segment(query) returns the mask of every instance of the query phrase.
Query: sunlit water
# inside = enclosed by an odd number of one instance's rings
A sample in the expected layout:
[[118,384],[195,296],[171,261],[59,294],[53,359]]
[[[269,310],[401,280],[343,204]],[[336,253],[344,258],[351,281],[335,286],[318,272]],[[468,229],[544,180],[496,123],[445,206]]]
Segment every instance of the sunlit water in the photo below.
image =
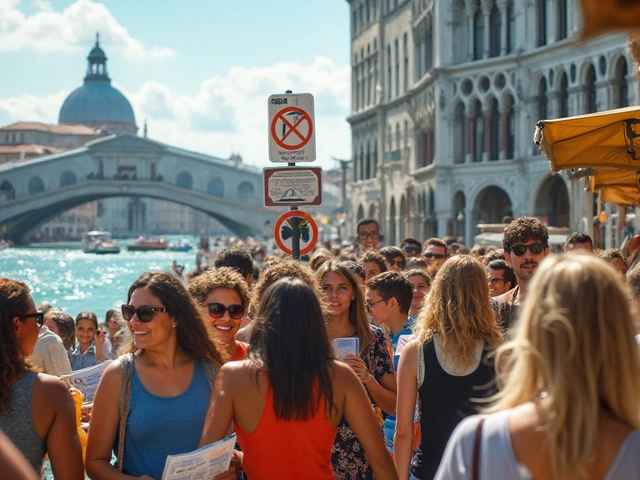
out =
[[173,260],[185,267],[185,274],[194,268],[196,259],[196,249],[189,252],[156,251],[142,252],[130,252],[126,250],[127,241],[121,241],[121,253],[110,255],[84,254],[79,245],[75,248],[30,248],[14,247],[0,251],[0,276],[24,281],[31,289],[36,305],[43,301],[47,301],[74,316],[82,310],[93,310],[102,321],[107,310],[126,302],[126,297],[129,286],[145,271],[154,270],[170,271]]

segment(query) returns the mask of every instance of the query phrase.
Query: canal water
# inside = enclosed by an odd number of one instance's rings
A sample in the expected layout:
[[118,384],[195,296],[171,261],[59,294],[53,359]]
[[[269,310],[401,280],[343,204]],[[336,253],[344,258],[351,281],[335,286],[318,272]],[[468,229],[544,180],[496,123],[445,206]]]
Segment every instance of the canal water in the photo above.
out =
[[[13,247],[0,251],[0,276],[23,281],[28,284],[36,305],[45,300],[74,316],[82,310],[91,310],[97,314],[99,321],[103,322],[106,311],[125,303],[129,286],[145,271],[154,270],[170,271],[173,261],[185,266],[184,273],[190,272],[195,266],[197,249],[186,252],[159,251],[137,252],[128,252],[126,246],[130,241],[116,242],[122,247],[119,254],[106,255],[84,254],[79,244],[63,248]],[[191,243],[198,244],[194,238]]]

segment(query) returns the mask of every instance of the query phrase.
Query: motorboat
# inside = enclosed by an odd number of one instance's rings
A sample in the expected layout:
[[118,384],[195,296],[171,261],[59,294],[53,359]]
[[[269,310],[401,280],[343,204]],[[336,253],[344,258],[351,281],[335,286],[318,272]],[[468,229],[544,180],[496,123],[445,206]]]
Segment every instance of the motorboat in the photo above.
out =
[[172,251],[177,251],[186,252],[192,250],[193,247],[192,242],[185,238],[181,238],[178,242],[173,242],[169,244],[169,250]]
[[166,250],[168,247],[168,242],[165,238],[159,237],[152,238],[140,236],[130,245],[126,248],[130,251],[149,251]]
[[84,253],[105,254],[116,254],[120,252],[120,247],[114,243],[110,233],[105,231],[90,231],[83,235],[82,243],[83,251]]

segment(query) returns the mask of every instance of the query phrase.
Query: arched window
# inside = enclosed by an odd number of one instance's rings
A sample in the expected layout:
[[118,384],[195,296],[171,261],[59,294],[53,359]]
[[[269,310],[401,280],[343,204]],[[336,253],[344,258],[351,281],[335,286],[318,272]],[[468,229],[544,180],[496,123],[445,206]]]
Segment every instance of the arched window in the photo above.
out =
[[595,83],[595,69],[593,65],[589,65],[586,73],[585,80],[585,87],[584,91],[585,95],[585,99],[586,113],[595,113],[597,110],[597,97]]
[[568,28],[567,21],[567,0],[556,0],[556,36],[557,40],[561,40],[567,38],[567,32]]
[[28,185],[28,193],[31,194],[36,194],[44,191],[45,189],[44,182],[38,177],[33,177],[29,180]]
[[[368,179],[372,178],[372,164],[375,160],[375,158],[372,153],[368,153],[367,156],[365,178]],[[368,149],[369,152],[372,152],[373,150],[372,146],[370,145]]]
[[[516,127],[515,120],[515,116],[513,111],[513,107],[510,107],[507,112],[505,121],[507,122],[508,128],[508,132],[506,141],[507,147],[507,158],[512,160],[515,156],[515,131]],[[509,105],[513,105],[513,101],[511,101]]]
[[372,168],[372,174],[371,178],[375,178],[377,174],[378,155],[377,148],[377,143],[374,143],[373,155]]
[[454,163],[460,164],[465,162],[465,158],[467,146],[467,139],[466,135],[467,133],[464,108],[464,104],[461,102],[456,105],[454,117],[454,138],[459,140],[454,142]]
[[238,190],[238,201],[243,204],[253,205],[255,201],[255,191],[254,186],[248,182],[244,182],[239,185]]
[[548,110],[547,89],[547,85],[546,78],[542,77],[539,83],[538,88],[538,93],[537,97],[538,103],[538,112],[537,114],[538,120],[547,119],[548,117]]
[[406,92],[409,90],[409,57],[408,36],[406,32],[403,37],[403,85],[404,87],[403,91]]
[[546,24],[546,0],[537,0],[537,46],[541,46],[546,45],[547,41]]
[[559,114],[560,118],[569,117],[569,104],[568,81],[567,76],[563,73],[560,78],[559,85],[559,95],[558,99],[559,103]]
[[473,22],[474,36],[474,60],[482,59],[484,55],[485,46],[484,37],[485,26],[483,13],[479,8],[475,14]]
[[76,175],[72,172],[68,171],[64,171],[61,176],[59,184],[61,188],[67,186],[75,184],[77,181]]
[[627,82],[628,68],[627,62],[625,58],[620,58],[616,64],[614,84],[617,89],[617,95],[614,95],[614,98],[617,97],[617,107],[620,108],[630,106],[629,95],[629,87]]
[[514,51],[516,42],[516,37],[515,33],[516,29],[516,25],[515,12],[513,6],[509,5],[507,8],[507,17],[508,21],[507,30],[507,41],[508,43],[507,48],[507,52],[510,53]]
[[490,14],[490,56],[493,57],[499,56],[501,52],[502,18],[501,13],[498,7],[494,4]]
[[177,179],[176,184],[178,187],[188,189],[192,189],[193,187],[193,180],[191,175],[187,172],[183,172],[178,175]]
[[6,201],[15,199],[15,190],[13,186],[10,182],[6,181],[4,181],[0,186],[0,198],[5,200]]
[[224,184],[220,178],[213,178],[208,184],[207,188],[207,192],[211,195],[219,197],[224,197]]
[[399,88],[400,86],[400,75],[399,42],[396,38],[394,43],[395,65],[395,97],[399,96],[400,92]]
[[387,71],[388,75],[387,84],[387,99],[390,100],[392,95],[392,65],[391,48],[390,44],[388,44],[387,49]]
[[364,142],[361,146],[361,148],[359,158],[358,175],[358,179],[363,181],[364,177],[364,169],[365,157],[365,153]]
[[432,18],[430,14],[427,17],[426,31],[425,40],[425,58],[424,73],[427,73],[433,66],[433,31]]

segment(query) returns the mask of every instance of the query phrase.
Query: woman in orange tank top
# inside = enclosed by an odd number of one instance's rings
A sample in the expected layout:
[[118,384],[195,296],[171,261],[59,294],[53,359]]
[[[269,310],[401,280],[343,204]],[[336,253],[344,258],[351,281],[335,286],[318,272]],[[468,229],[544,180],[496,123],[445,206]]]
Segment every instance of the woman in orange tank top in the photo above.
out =
[[326,332],[321,304],[313,290],[301,280],[288,277],[275,282],[263,295],[257,314],[248,359],[224,365],[217,376],[211,403],[200,443],[206,445],[224,438],[232,420],[244,455],[243,469],[251,480],[270,479],[335,479],[331,463],[331,451],[339,423],[344,414],[370,459],[377,479],[398,479],[392,459],[384,444],[381,433],[370,407],[364,388],[351,368],[336,361]]

